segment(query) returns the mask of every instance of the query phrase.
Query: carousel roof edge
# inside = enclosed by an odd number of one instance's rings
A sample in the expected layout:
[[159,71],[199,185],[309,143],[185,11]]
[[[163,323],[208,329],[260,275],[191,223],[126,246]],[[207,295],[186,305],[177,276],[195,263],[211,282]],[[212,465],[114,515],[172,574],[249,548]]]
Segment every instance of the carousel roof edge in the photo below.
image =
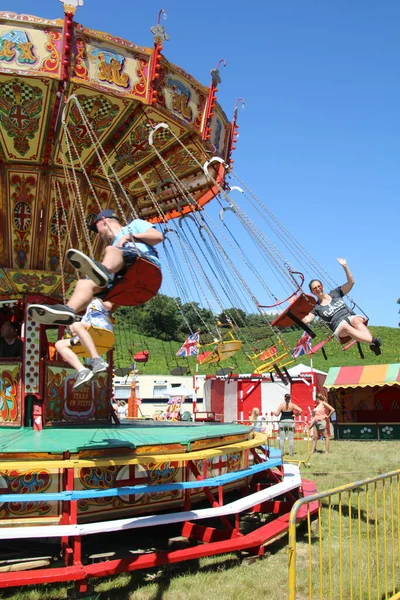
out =
[[[204,92],[208,94],[209,85],[205,85],[198,80],[178,65],[168,60],[164,54],[162,54],[163,60],[167,62],[170,67],[177,70],[181,76],[185,77],[189,81],[201,86]],[[220,104],[217,98],[216,105],[219,109],[227,122],[231,122],[225,111]]]
[[25,13],[19,14],[14,12],[8,11],[0,11],[0,22],[5,20],[10,21],[16,21],[33,24],[34,25],[45,25],[62,26],[64,19],[60,18],[54,19],[47,19],[33,15],[23,14]]
[[153,47],[141,46],[134,43],[121,37],[110,34],[110,33],[99,30],[92,29],[85,26],[78,22],[74,22],[75,29],[81,34],[90,36],[102,41],[105,42],[114,44],[118,46],[122,46],[130,50],[148,55],[152,55],[153,51]]
[[400,385],[400,363],[388,364],[334,367],[330,368],[326,379],[324,385],[328,389],[350,388]]

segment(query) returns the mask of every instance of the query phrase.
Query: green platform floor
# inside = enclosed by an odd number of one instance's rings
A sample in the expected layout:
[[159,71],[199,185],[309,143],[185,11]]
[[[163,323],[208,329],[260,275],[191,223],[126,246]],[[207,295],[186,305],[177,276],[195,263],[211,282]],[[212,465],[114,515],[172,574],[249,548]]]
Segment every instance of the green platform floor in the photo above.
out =
[[191,444],[199,440],[223,438],[227,436],[247,434],[251,431],[251,427],[233,424],[207,423],[168,423],[152,421],[135,421],[128,424],[102,426],[60,427],[45,428],[41,431],[35,431],[30,428],[0,428],[0,453],[12,454],[19,453],[49,453],[59,454],[67,451],[74,453],[85,450],[120,448],[134,449],[143,446],[157,446],[173,444],[181,444],[182,452],[189,451]]

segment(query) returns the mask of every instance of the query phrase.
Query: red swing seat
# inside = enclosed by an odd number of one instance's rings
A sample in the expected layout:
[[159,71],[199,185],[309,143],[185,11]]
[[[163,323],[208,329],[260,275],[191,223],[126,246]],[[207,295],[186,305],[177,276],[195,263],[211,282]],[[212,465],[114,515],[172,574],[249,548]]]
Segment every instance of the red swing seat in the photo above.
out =
[[[360,342],[348,336],[344,337],[340,337],[338,341],[341,344],[343,352],[348,350],[356,344],[361,358],[365,358],[364,357]],[[313,349],[307,354],[312,355],[321,350],[326,361],[327,359],[324,347],[327,343],[334,339],[334,335],[330,335],[330,336],[326,338],[311,348]],[[363,321],[366,326],[369,320],[366,316]]]
[[134,362],[143,363],[147,363],[149,359],[149,356],[150,352],[148,351],[143,351],[136,353],[133,357]]
[[301,294],[294,299],[289,305],[272,323],[272,325],[282,329],[290,327],[297,324],[293,318],[294,317],[301,321],[304,317],[310,313],[316,304],[316,300],[312,296],[305,294]]
[[[344,346],[343,350],[347,350],[348,349],[357,343],[358,342],[349,336],[345,336],[347,337],[340,337],[339,340],[341,345]],[[364,325],[367,325],[369,320],[366,316],[363,320]]]
[[162,279],[161,269],[152,262],[142,257],[138,257],[134,263],[103,299],[108,300],[119,306],[137,306],[145,303],[156,295],[161,285]]

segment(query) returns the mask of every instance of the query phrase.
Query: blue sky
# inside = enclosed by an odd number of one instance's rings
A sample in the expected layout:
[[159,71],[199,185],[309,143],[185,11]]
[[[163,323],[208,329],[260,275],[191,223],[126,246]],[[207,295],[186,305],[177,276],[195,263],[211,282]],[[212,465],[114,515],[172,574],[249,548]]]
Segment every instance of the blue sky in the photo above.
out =
[[[139,45],[152,46],[152,36],[148,28],[156,23],[159,9],[164,7],[168,18],[163,23],[171,39],[163,46],[166,57],[186,70],[205,85],[209,84],[209,72],[222,57],[228,62],[222,70],[218,98],[230,119],[238,96],[245,99],[247,107],[239,112],[240,137],[235,156],[235,169],[269,208],[336,281],[343,282],[342,269],[335,261],[338,256],[346,256],[356,281],[352,296],[368,315],[372,325],[398,326],[398,314],[400,245],[399,240],[399,122],[400,86],[398,72],[400,45],[398,30],[400,3],[395,0],[361,0],[325,2],[306,0],[206,2],[200,3],[166,0],[161,3],[126,0],[86,0],[76,15],[76,20],[89,27],[127,38]],[[56,0],[12,0],[2,3],[2,9],[52,18],[62,17],[62,5]]]

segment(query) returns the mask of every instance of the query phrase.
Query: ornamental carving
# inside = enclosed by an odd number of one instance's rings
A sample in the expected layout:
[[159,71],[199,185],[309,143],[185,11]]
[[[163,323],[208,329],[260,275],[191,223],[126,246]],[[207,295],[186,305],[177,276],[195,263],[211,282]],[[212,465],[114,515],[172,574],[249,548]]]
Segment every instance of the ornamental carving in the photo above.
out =
[[14,148],[22,157],[29,151],[29,144],[28,139],[33,139],[39,127],[39,116],[42,110],[43,102],[43,91],[38,87],[33,87],[21,80],[15,79],[0,83],[0,122],[9,136],[14,140]]
[[15,61],[18,65],[33,64],[37,61],[34,45],[30,40],[25,30],[14,29],[5,32],[0,35],[0,61],[5,61],[10,63]]

